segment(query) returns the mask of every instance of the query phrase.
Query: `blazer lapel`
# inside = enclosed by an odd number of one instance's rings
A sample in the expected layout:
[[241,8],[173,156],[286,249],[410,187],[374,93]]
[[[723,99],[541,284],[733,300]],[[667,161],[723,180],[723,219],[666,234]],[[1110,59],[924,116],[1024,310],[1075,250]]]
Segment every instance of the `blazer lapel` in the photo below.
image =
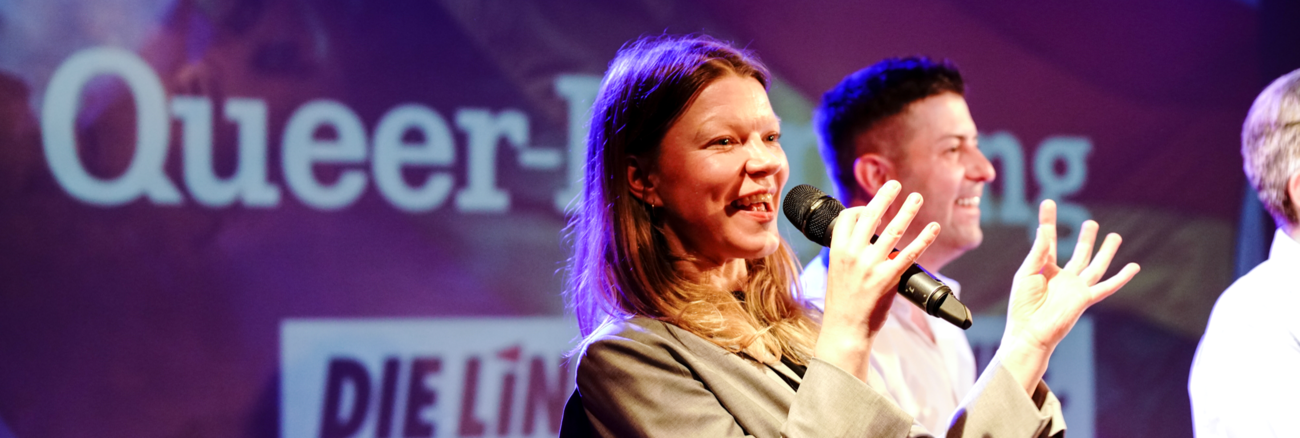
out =
[[698,336],[670,324],[664,324],[686,349],[682,354],[694,357],[685,357],[703,383],[707,385],[726,409],[731,412],[740,426],[752,436],[779,436],[781,426],[789,410],[795,394],[793,388],[781,379],[786,378],[799,382],[803,379],[783,364],[766,365],[727,351],[721,347]]

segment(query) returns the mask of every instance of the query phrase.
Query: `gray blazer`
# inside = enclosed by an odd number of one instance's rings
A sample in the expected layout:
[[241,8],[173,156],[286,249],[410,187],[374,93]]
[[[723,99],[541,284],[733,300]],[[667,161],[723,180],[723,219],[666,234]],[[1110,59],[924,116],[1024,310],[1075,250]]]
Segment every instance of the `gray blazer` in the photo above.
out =
[[[932,436],[886,397],[855,377],[832,365],[813,358],[802,377],[783,364],[766,365],[730,352],[698,336],[673,325],[644,317],[606,326],[579,354],[576,397],[565,410],[564,432],[611,437],[677,437],[684,436],[717,437],[925,437]],[[1058,401],[1041,381],[1033,398],[1029,397],[996,361],[979,379],[953,419],[950,437],[1063,437],[1064,425]]]

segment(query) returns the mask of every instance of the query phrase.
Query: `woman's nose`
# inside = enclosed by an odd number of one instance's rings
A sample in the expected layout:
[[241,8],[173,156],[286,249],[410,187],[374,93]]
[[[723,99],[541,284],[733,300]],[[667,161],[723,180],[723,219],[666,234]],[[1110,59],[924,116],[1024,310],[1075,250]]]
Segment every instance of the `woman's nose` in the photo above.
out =
[[745,148],[749,150],[749,158],[746,164],[746,172],[758,176],[764,176],[778,172],[787,164],[784,155],[779,148],[760,141],[754,141]]

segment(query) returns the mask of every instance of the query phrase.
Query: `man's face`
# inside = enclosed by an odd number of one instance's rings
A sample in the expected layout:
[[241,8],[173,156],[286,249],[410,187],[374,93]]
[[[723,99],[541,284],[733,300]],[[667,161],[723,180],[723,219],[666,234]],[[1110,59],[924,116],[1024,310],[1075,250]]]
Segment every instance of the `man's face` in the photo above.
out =
[[[937,239],[921,257],[922,264],[937,270],[966,251],[977,247],[982,241],[979,205],[984,183],[994,179],[996,170],[978,148],[976,127],[964,98],[956,93],[943,93],[913,103],[892,123],[897,123],[897,140],[903,154],[893,164],[893,177],[902,184],[903,193],[916,192],[923,196],[925,202],[902,241],[910,242],[927,222],[937,222],[942,228]],[[898,211],[895,205],[889,212],[889,218]]]

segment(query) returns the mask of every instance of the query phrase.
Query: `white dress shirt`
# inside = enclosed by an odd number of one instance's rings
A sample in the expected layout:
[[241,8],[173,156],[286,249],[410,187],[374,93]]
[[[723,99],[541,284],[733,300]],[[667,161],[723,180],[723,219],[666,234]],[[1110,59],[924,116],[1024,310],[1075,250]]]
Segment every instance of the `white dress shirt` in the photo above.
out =
[[1219,298],[1214,307],[1206,330],[1197,350],[1190,374],[1189,386],[1196,437],[1300,437],[1300,244],[1279,229],[1275,234],[1269,258],[1233,283]]
[[[964,331],[941,319],[921,314],[929,323],[929,327],[934,336],[933,340],[913,322],[913,312],[922,313],[920,309],[903,297],[896,296],[888,319],[873,343],[870,362],[872,371],[879,374],[880,380],[870,379],[868,383],[882,389],[906,412],[936,436],[945,436],[951,416],[973,385],[976,377],[974,357]],[[827,271],[824,252],[809,263],[801,277],[805,298],[810,303],[824,310]],[[934,274],[959,296],[960,285],[948,278]]]

